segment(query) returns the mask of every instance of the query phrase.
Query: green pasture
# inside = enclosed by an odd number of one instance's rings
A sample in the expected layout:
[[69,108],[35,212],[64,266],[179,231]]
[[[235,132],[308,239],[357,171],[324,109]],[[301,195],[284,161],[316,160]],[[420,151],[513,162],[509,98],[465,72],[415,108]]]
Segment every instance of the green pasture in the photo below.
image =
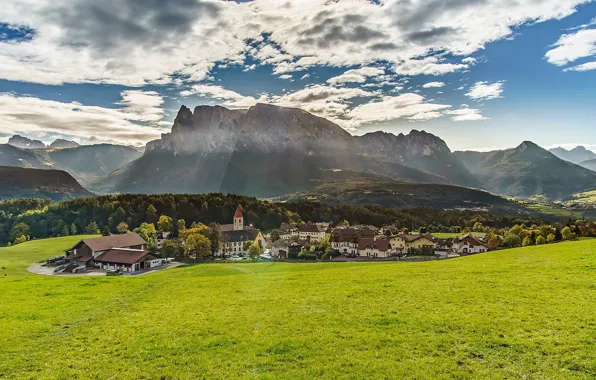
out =
[[413,263],[243,263],[190,265],[136,277],[64,277],[33,275],[25,271],[28,265],[60,252],[78,240],[78,236],[34,241],[0,250],[0,378],[42,379],[95,378],[99,379],[298,378],[361,379],[417,378],[422,379],[459,378],[501,379],[508,378],[548,379],[565,378],[594,378],[596,373],[596,239],[486,253],[452,260]]

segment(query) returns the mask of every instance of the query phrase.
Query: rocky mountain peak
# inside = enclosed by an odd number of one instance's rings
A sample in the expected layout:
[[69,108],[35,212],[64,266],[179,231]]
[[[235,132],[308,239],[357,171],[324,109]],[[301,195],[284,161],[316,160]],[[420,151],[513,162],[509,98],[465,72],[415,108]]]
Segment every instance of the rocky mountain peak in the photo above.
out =
[[37,140],[33,140],[23,136],[18,135],[14,135],[8,140],[8,144],[19,148],[26,149],[43,149],[47,146],[41,141]]
[[57,139],[49,145],[49,148],[53,149],[66,148],[72,148],[77,147],[80,145],[79,144],[73,141],[64,139]]

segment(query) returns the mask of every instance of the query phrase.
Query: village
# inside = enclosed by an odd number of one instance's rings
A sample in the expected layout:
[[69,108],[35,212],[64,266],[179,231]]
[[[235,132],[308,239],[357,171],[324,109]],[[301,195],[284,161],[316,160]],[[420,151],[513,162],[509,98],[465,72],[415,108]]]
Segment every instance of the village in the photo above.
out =
[[411,234],[394,226],[350,225],[346,222],[333,226],[329,223],[283,224],[277,229],[265,234],[251,225],[245,225],[242,210],[238,205],[231,224],[217,225],[219,238],[215,245],[205,246],[204,232],[199,232],[198,241],[187,238],[198,236],[191,234],[193,230],[202,231],[209,230],[206,226],[200,227],[193,223],[193,227],[174,236],[170,231],[149,231],[141,230],[114,235],[83,239],[66,251],[64,255],[47,260],[46,266],[53,268],[54,273],[77,273],[100,272],[108,274],[137,274],[169,267],[180,255],[168,248],[179,247],[184,252],[189,252],[203,243],[203,247],[211,250],[210,254],[201,254],[201,261],[279,260],[304,262],[311,261],[333,261],[400,260],[412,257],[423,257],[427,259],[445,259],[486,252],[488,249],[483,237],[467,233],[454,238],[440,238],[427,233]]

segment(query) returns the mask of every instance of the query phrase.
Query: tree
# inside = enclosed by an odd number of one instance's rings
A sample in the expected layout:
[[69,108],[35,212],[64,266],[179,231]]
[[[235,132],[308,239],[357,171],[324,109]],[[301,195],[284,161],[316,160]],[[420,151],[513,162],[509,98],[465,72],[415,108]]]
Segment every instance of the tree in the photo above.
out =
[[14,244],[12,245],[15,245],[26,242],[28,240],[27,236],[23,235],[20,236],[19,236],[14,240]]
[[155,224],[158,220],[157,211],[155,207],[151,204],[147,207],[146,214],[146,219],[148,223]]
[[158,224],[158,230],[162,232],[171,232],[171,231],[173,227],[173,219],[170,217],[166,215],[162,215],[159,217]]
[[338,224],[338,226],[349,227],[350,225],[350,223],[346,220],[344,220]]
[[165,240],[162,242],[161,249],[161,253],[162,257],[167,258],[172,257],[176,257],[180,256],[183,251],[182,247],[178,244],[175,242],[171,240]]
[[23,236],[28,237],[30,234],[30,230],[29,226],[25,223],[23,222],[19,222],[12,227],[10,231],[9,238],[12,241],[14,241],[21,236]]
[[527,236],[523,239],[522,246],[524,246],[524,247],[533,245],[532,241],[530,236]]
[[142,223],[139,227],[134,230],[137,233],[146,241],[148,246],[149,250],[155,250],[157,242],[156,241],[156,230],[154,224],[150,223]]
[[111,234],[107,225],[105,226],[104,227],[102,231],[102,236],[110,236]]
[[559,227],[558,226],[555,230],[555,235],[554,233],[555,238],[555,241],[559,241],[563,240],[563,236]]
[[247,241],[245,243],[244,241],[243,248],[243,252],[247,252],[250,248],[253,243],[254,242]]
[[504,247],[511,248],[519,247],[521,244],[521,240],[519,236],[517,234],[509,232],[504,237],[502,241],[502,244]]
[[208,238],[203,235],[199,233],[192,233],[188,234],[185,240],[184,250],[187,257],[193,257],[197,260],[207,257],[211,254],[211,243]]
[[68,236],[69,234],[69,230],[67,226],[65,225],[62,230],[60,235],[63,236]]
[[73,223],[72,222],[70,229],[71,236],[72,235],[77,235],[78,231],[78,230],[75,224]]
[[274,242],[280,239],[279,232],[277,230],[273,230],[270,235],[270,238],[272,242]]
[[186,229],[186,224],[184,219],[178,219],[176,223],[177,227],[177,236],[183,236]]
[[255,243],[254,243],[249,247],[248,252],[248,254],[251,259],[255,259],[259,257],[261,253],[261,249],[259,245]]
[[521,239],[522,239],[524,234],[524,230],[522,227],[518,225],[514,225],[508,232],[516,235]]
[[215,253],[219,251],[221,245],[222,237],[219,225],[216,223],[210,223],[208,229],[209,227],[209,233],[207,237],[208,237],[211,242],[211,249],[213,253]]
[[117,232],[120,234],[124,234],[128,233],[128,229],[129,227],[127,223],[125,222],[120,222],[116,228]]
[[573,238],[575,235],[569,226],[567,226],[563,228],[561,232],[562,236],[562,238],[566,240],[567,239]]
[[93,221],[89,223],[85,229],[85,233],[88,234],[96,235],[100,234],[100,230],[96,222]]
[[542,245],[546,244],[546,239],[541,235],[536,238],[536,245]]
[[555,235],[552,233],[548,235],[547,238],[548,243],[552,243],[555,242]]

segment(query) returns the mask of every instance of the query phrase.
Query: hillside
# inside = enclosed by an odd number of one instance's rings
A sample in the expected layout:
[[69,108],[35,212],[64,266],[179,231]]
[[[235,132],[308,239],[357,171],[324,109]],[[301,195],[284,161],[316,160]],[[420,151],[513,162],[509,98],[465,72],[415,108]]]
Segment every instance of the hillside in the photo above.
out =
[[28,168],[65,170],[83,184],[88,187],[95,181],[113,171],[141,156],[143,154],[132,148],[116,145],[107,144],[87,145],[75,147],[68,147],[68,142],[57,141],[62,147],[58,149],[26,149],[7,144],[0,144],[0,166],[12,166]]
[[359,179],[325,181],[318,186],[309,191],[287,195],[279,198],[286,201],[309,200],[315,200],[331,204],[374,205],[396,208],[405,208],[425,206],[441,209],[462,208],[468,209],[477,208],[490,209],[491,211],[515,213],[524,209],[518,204],[487,192],[458,186],[433,184],[420,184],[406,183],[378,178],[363,178]]
[[[0,371],[6,378],[79,378],[93,376],[97,378],[194,378],[198,372],[206,378],[264,377],[269,378],[496,378],[593,378],[596,352],[591,345],[596,316],[593,312],[596,247],[593,240],[521,248],[426,263],[248,263],[193,265],[131,278],[52,277],[36,275],[25,271],[30,264],[61,253],[81,239],[79,236],[33,241],[9,248],[0,248],[0,280],[3,288]],[[70,358],[66,366],[57,357]]]
[[526,141],[513,149],[489,152],[456,152],[456,155],[469,171],[481,181],[483,188],[495,193],[516,197],[525,198],[540,195],[552,200],[563,199],[577,192],[596,187],[596,173],[574,164],[560,159],[553,154],[533,143]]
[[48,198],[55,200],[87,196],[92,196],[93,194],[82,187],[74,178],[64,171],[56,170],[24,169],[26,168],[10,167],[0,166],[0,199],[21,198],[31,197],[32,198]]
[[579,163],[579,165],[596,172],[596,159],[590,159],[592,160],[583,161]]

